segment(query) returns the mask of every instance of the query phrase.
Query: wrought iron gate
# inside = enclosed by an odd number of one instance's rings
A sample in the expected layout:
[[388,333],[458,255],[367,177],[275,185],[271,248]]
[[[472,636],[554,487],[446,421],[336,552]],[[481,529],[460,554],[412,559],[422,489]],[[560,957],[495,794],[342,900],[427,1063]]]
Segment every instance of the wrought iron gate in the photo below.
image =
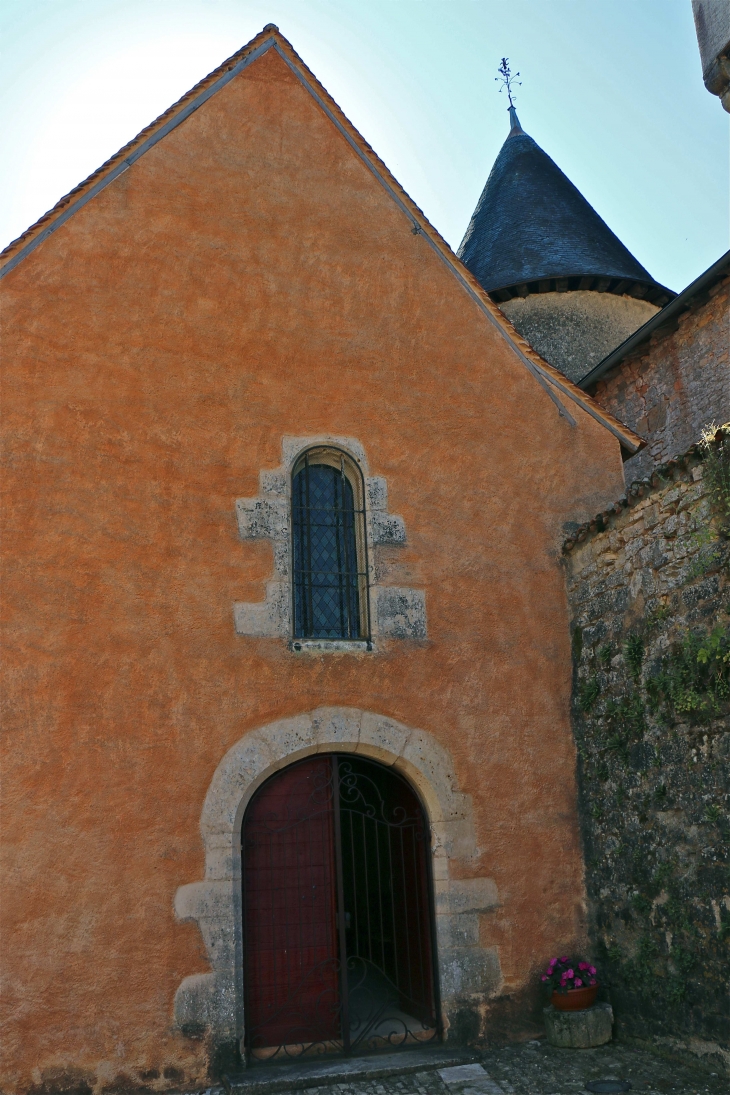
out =
[[245,1042],[249,1058],[260,1059],[333,1051],[348,1053],[420,1043],[440,1037],[433,931],[428,827],[421,804],[407,782],[389,768],[352,755],[319,755],[297,763],[275,775],[260,788],[245,813],[242,836],[244,940]]

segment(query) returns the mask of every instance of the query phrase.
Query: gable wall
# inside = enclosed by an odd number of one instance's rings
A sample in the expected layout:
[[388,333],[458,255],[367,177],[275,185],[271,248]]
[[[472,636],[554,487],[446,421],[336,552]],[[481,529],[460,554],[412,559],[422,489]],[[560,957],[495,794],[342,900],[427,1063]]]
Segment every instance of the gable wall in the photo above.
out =
[[647,440],[647,446],[625,464],[627,482],[647,476],[655,464],[664,462],[687,450],[711,424],[720,425],[730,418],[730,278],[726,278],[693,300],[693,307],[679,316],[678,327],[657,330],[649,342],[596,383],[594,397],[599,404]]
[[[11,1015],[4,1041],[3,1082],[9,1091],[180,1087],[209,1076],[211,1045],[174,1027],[172,998],[183,977],[209,969],[198,929],[174,920],[173,895],[204,870],[199,817],[213,774],[227,750],[251,729],[328,704],[376,711],[425,731],[450,752],[460,789],[473,803],[476,849],[449,868],[459,878],[490,878],[500,905],[481,916],[480,943],[497,957],[500,977],[463,1002],[474,1023],[525,1030],[532,973],[559,941],[566,946],[583,932],[583,879],[576,822],[567,609],[559,561],[563,522],[583,520],[611,501],[624,486],[618,444],[602,427],[574,406],[575,429],[558,417],[555,406],[277,56],[270,51],[125,172],[13,270],[3,282],[5,482],[4,644],[6,667],[5,874],[21,883],[4,908]],[[234,499],[257,495],[259,471],[280,466],[283,436],[356,437],[364,447],[371,474],[387,477],[390,510],[404,517],[408,543],[379,552],[383,584],[425,589],[429,632],[425,641],[382,640],[372,655],[296,658],[282,640],[236,636],[233,603],[261,601],[274,567],[270,542],[239,542]]]

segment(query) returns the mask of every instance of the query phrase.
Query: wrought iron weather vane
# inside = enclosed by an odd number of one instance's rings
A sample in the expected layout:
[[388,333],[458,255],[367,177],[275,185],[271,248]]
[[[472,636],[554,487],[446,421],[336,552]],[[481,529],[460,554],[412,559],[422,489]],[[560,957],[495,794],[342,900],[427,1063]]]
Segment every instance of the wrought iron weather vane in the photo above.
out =
[[516,99],[516,95],[513,90],[513,86],[521,86],[522,81],[517,79],[520,75],[519,71],[513,74],[510,68],[509,62],[509,58],[503,57],[498,68],[498,75],[495,79],[495,82],[500,82],[502,86],[499,89],[500,94],[506,88],[509,101],[509,108],[514,108]]

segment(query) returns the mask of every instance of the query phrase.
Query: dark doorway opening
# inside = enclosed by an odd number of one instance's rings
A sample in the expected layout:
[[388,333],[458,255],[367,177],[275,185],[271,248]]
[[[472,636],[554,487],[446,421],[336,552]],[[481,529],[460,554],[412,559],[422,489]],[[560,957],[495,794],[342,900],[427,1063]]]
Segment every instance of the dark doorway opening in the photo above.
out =
[[423,807],[409,784],[397,773],[376,762],[347,754],[319,755],[292,765],[269,779],[255,794],[245,814],[242,832],[245,1040],[248,1059],[263,1060],[331,1051],[347,1053],[421,1044],[440,1038],[430,867],[430,835]]

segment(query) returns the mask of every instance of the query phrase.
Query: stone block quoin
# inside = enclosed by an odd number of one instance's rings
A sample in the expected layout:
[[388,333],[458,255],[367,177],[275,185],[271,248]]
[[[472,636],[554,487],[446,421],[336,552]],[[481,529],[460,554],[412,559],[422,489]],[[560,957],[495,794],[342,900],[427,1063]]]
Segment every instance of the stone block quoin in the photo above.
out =
[[[279,468],[259,472],[259,494],[253,498],[237,499],[236,510],[239,532],[242,540],[267,539],[272,542],[274,553],[274,573],[267,583],[265,600],[257,603],[236,603],[233,608],[236,633],[242,636],[291,639],[293,629],[292,610],[293,565],[291,541],[291,477],[296,461],[304,450],[317,446],[329,446],[345,451],[362,470],[365,488],[365,520],[368,551],[368,582],[370,597],[371,633],[374,639],[425,639],[427,635],[425,590],[378,584],[375,551],[378,546],[406,544],[406,532],[403,518],[388,511],[387,480],[383,477],[369,475],[367,458],[362,444],[357,439],[327,435],[317,435],[303,438],[284,437],[282,441],[282,462]],[[332,649],[344,650],[343,644],[332,644]],[[319,641],[316,650],[321,651],[326,645]]]
[[438,969],[444,1025],[448,1029],[449,1017],[470,1007],[476,1014],[486,1001],[499,993],[503,982],[497,948],[480,942],[480,919],[501,904],[494,879],[484,876],[468,877],[478,859],[471,797],[459,791],[452,756],[430,733],[403,725],[383,715],[351,708],[327,707],[273,722],[244,735],[223,757],[211,781],[202,810],[200,828],[205,850],[205,879],[179,887],[174,901],[177,920],[197,922],[207,951],[211,972],[186,976],[176,992],[174,1008],[176,1026],[184,1032],[208,1035],[221,1044],[244,1037],[241,866],[241,830],[245,810],[257,788],[277,770],[317,752],[354,752],[395,768],[413,785],[423,802],[430,827]]

